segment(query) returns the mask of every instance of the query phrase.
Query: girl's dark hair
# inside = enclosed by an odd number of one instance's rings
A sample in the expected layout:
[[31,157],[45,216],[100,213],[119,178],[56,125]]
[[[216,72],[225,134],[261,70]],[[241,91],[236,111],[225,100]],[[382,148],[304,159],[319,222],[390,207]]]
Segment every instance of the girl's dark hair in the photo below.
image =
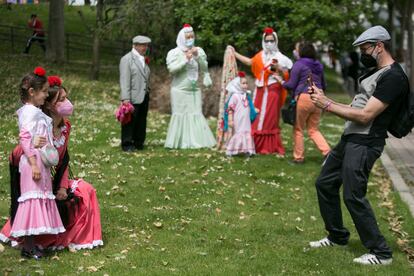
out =
[[39,76],[33,73],[30,73],[23,77],[23,78],[21,82],[20,89],[20,98],[22,102],[22,103],[26,103],[29,98],[29,89],[32,88],[36,91],[38,91],[42,89],[44,85],[47,81],[47,77],[45,76]]
[[301,58],[307,58],[316,59],[316,52],[315,48],[312,43],[308,42],[305,42],[301,44],[299,50],[299,54]]

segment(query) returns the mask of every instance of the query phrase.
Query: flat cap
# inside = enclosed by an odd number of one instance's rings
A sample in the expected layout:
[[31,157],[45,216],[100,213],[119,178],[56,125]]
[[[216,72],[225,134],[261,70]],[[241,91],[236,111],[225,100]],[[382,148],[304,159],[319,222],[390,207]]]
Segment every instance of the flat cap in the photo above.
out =
[[147,44],[151,43],[151,39],[148,37],[140,35],[136,36],[132,39],[133,44]]
[[370,28],[365,31],[354,41],[352,45],[354,46],[358,46],[365,43],[370,42],[386,41],[391,39],[391,38],[387,30],[383,27],[378,25]]

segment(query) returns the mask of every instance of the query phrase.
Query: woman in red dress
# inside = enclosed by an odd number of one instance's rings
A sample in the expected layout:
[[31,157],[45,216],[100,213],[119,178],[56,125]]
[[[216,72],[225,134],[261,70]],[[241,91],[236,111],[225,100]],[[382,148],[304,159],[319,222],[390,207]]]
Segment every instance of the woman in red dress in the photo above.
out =
[[251,67],[252,72],[255,78],[255,84],[256,88],[254,98],[254,105],[260,112],[256,118],[252,125],[252,132],[256,149],[256,153],[261,154],[270,154],[275,153],[284,157],[285,151],[282,141],[279,124],[280,110],[285,100],[287,93],[275,76],[276,71],[282,71],[285,79],[288,79],[288,71],[293,65],[292,61],[278,50],[278,38],[276,33],[273,29],[268,27],[264,30],[262,38],[262,51],[258,52],[253,58],[246,57],[238,53],[230,46],[234,53],[237,59],[246,65]]

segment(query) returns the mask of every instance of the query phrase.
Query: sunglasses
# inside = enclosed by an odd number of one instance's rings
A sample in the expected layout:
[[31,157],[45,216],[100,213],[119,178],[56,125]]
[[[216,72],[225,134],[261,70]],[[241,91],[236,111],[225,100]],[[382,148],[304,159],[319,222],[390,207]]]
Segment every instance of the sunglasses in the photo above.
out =
[[264,40],[265,43],[273,43],[276,41],[274,40]]

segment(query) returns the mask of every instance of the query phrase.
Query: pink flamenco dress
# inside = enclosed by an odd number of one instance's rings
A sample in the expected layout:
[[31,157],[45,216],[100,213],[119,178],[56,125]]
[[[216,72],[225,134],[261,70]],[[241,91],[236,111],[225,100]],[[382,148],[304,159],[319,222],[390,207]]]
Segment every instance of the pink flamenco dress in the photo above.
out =
[[225,106],[226,117],[232,113],[233,115],[233,129],[231,130],[226,126],[224,128],[233,133],[226,145],[226,155],[231,156],[240,154],[255,155],[255,146],[251,130],[251,121],[255,120],[256,114],[253,104],[248,94],[240,88],[240,79],[239,76],[229,83],[226,89],[229,93],[229,98]]
[[[45,167],[41,159],[39,150],[34,148],[32,141],[35,136],[51,137],[52,129],[52,119],[45,114],[38,108],[30,104],[26,104],[17,111],[19,119],[19,128],[20,148],[21,156],[18,163],[19,180],[20,184],[18,188],[19,195],[12,209],[12,221],[8,221],[2,230],[0,237],[2,241],[16,240],[25,236],[36,236],[46,234],[51,234],[54,236],[65,231],[57,207],[52,189],[52,185],[50,169]],[[31,167],[27,159],[32,156],[36,156],[37,165],[41,173],[41,178],[37,181],[33,180]]]

